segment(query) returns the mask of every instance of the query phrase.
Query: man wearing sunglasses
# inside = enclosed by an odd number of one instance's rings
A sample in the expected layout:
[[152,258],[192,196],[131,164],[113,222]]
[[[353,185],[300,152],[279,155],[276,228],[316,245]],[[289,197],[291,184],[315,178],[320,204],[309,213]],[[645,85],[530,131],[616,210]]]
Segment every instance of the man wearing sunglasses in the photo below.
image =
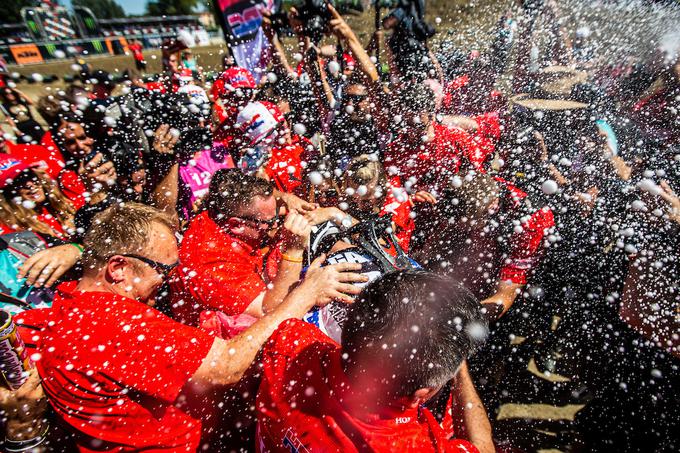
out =
[[[199,329],[181,324],[153,308],[154,298],[162,283],[178,264],[178,249],[172,220],[157,210],[134,202],[123,205],[115,205],[98,215],[86,237],[82,279],[60,287],[51,310],[27,312],[17,322],[43,328],[25,337],[34,341],[41,356],[38,369],[45,392],[61,425],[71,434],[80,451],[196,451],[199,444],[211,445],[207,437],[201,437],[201,418],[185,406],[176,406],[178,397],[199,400],[204,409],[214,406],[217,411],[219,401],[210,396],[239,381],[254,360],[261,346],[280,323],[290,318],[299,318],[315,305],[324,305],[335,299],[359,292],[351,282],[366,281],[363,276],[353,272],[360,270],[360,265],[351,263],[321,267],[322,259],[315,261],[308,269],[305,279],[265,316],[248,328],[244,333],[229,340],[215,338]],[[73,451],[74,447],[57,444],[51,438],[50,445],[55,451]],[[259,220],[243,219],[254,230]],[[214,432],[202,434],[218,436],[229,433]]]
[[[219,311],[229,316],[250,315],[258,319],[279,304],[298,280],[303,267],[304,251],[308,242],[311,226],[302,214],[290,208],[285,217],[279,215],[279,208],[271,182],[235,170],[220,170],[213,176],[205,204],[207,209],[193,219],[185,234],[179,255],[178,279],[172,283],[173,310],[177,318],[190,325],[198,325],[200,315],[204,310]],[[341,299],[347,296],[337,294]]]

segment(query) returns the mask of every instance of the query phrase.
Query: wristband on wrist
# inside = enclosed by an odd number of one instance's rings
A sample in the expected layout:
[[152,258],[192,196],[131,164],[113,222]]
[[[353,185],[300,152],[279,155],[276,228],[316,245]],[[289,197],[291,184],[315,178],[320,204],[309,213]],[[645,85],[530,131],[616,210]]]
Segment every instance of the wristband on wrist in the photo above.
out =
[[71,245],[79,250],[81,254],[84,252],[84,248],[80,244],[76,243],[69,243],[69,245]]
[[301,257],[292,257],[282,253],[282,260],[294,263],[301,263],[303,262],[303,258]]

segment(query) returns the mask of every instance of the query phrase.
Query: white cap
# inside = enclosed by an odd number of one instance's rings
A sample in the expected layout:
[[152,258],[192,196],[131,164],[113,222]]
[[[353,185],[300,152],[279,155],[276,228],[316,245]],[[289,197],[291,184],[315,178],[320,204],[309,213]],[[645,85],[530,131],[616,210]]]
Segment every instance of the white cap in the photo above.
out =
[[237,126],[243,133],[245,137],[249,140],[251,145],[257,144],[268,136],[278,127],[279,123],[265,105],[260,102],[251,102],[244,107],[239,113],[237,117]]

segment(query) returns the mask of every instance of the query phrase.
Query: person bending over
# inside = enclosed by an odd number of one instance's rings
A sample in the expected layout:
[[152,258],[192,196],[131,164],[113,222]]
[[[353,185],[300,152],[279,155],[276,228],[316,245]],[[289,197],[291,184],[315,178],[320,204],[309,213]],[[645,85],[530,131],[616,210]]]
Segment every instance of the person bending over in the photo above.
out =
[[[471,293],[453,280],[422,271],[407,270],[387,274],[368,285],[348,311],[348,320],[343,326],[342,347],[313,326],[297,320],[286,320],[270,338],[263,352],[263,379],[257,399],[260,451],[278,452],[301,451],[420,451],[494,452],[488,418],[464,365],[466,360],[484,340],[487,326],[477,301]],[[450,430],[444,430],[424,405],[454,378],[451,407],[442,426],[457,426],[459,438],[453,438]]]

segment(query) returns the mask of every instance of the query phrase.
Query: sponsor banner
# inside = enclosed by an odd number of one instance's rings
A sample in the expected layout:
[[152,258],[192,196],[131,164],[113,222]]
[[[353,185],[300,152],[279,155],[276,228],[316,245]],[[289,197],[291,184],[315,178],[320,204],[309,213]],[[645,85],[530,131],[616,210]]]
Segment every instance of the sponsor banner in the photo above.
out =
[[14,59],[17,64],[30,64],[43,62],[43,58],[38,48],[35,44],[22,44],[20,45],[14,45],[10,46],[10,50]]

